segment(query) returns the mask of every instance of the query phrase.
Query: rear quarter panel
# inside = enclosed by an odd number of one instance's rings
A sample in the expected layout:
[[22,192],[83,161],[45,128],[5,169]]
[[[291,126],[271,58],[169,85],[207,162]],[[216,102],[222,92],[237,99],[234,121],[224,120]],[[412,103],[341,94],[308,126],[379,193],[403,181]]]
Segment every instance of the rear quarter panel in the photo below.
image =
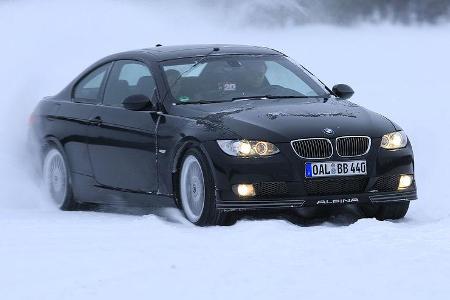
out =
[[39,103],[33,114],[33,118],[36,120],[32,126],[32,132],[37,141],[41,146],[45,146],[50,140],[55,140],[59,142],[66,154],[71,171],[85,175],[91,175],[91,169],[88,155],[86,142],[87,128],[87,120],[89,119],[93,106],[84,104],[75,103],[53,98],[46,98]]

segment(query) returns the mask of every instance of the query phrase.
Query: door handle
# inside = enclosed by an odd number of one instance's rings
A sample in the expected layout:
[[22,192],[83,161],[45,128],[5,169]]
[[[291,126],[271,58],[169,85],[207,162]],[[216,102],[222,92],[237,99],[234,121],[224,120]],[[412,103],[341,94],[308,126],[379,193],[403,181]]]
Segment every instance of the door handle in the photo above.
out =
[[94,125],[98,126],[102,124],[102,120],[100,116],[96,116],[96,117],[91,118],[88,120],[90,125]]

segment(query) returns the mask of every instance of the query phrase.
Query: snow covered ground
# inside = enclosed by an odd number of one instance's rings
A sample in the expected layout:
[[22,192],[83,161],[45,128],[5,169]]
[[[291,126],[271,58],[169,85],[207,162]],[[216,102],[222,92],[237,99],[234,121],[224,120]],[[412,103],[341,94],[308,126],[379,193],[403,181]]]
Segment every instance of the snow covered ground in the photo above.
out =
[[[32,1],[0,1],[0,135],[2,139],[0,157],[0,299],[134,299],[151,298],[185,299],[324,298],[401,299],[448,299],[450,268],[450,193],[448,186],[450,176],[448,130],[450,125],[449,80],[450,26],[406,28],[388,26],[277,28],[238,27],[239,12],[224,14],[234,19],[222,19],[220,14],[186,1],[163,2],[87,1]],[[28,115],[40,98],[56,92],[93,61],[110,53],[161,44],[206,43],[210,42],[265,45],[282,50],[306,66],[328,84],[348,83],[356,90],[354,101],[391,118],[401,125],[410,137],[415,151],[419,200],[413,203],[406,219],[395,222],[380,222],[369,219],[357,220],[356,212],[344,211],[340,215],[306,226],[284,218],[268,219],[245,219],[230,227],[197,228],[187,223],[176,209],[61,212],[53,207],[31,176],[23,149]]]

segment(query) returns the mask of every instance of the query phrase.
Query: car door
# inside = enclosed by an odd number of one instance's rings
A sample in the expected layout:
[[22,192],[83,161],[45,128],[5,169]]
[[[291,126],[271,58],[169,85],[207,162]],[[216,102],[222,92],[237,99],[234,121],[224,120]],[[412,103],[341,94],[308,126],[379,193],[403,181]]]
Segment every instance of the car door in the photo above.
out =
[[96,182],[103,186],[125,190],[150,193],[157,191],[156,150],[156,128],[158,115],[151,109],[139,111],[133,111],[123,108],[122,103],[125,98],[132,95],[142,94],[155,101],[155,83],[154,78],[150,70],[144,63],[130,60],[121,60],[114,63],[108,77],[104,93],[102,104],[96,108],[91,117],[96,123],[90,126],[88,150],[93,171]]
[[70,93],[70,101],[57,101],[58,109],[53,117],[48,120],[55,120],[52,134],[57,137],[63,145],[73,172],[84,175],[92,175],[91,167],[87,159],[88,155],[87,143],[87,139],[89,120],[90,116],[97,106],[101,101],[100,92],[105,82],[111,63],[107,63],[96,68],[89,72],[76,83],[74,85]]

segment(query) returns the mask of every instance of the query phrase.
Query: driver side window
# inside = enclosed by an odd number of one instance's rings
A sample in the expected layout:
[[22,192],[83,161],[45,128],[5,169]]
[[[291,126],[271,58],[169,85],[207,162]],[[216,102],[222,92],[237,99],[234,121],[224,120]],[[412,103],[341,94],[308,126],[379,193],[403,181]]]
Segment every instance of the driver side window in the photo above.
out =
[[110,75],[106,86],[103,104],[109,106],[122,107],[123,100],[132,95],[145,95],[151,100],[156,87],[154,79],[148,67],[142,63],[135,61],[124,60],[115,62]]

